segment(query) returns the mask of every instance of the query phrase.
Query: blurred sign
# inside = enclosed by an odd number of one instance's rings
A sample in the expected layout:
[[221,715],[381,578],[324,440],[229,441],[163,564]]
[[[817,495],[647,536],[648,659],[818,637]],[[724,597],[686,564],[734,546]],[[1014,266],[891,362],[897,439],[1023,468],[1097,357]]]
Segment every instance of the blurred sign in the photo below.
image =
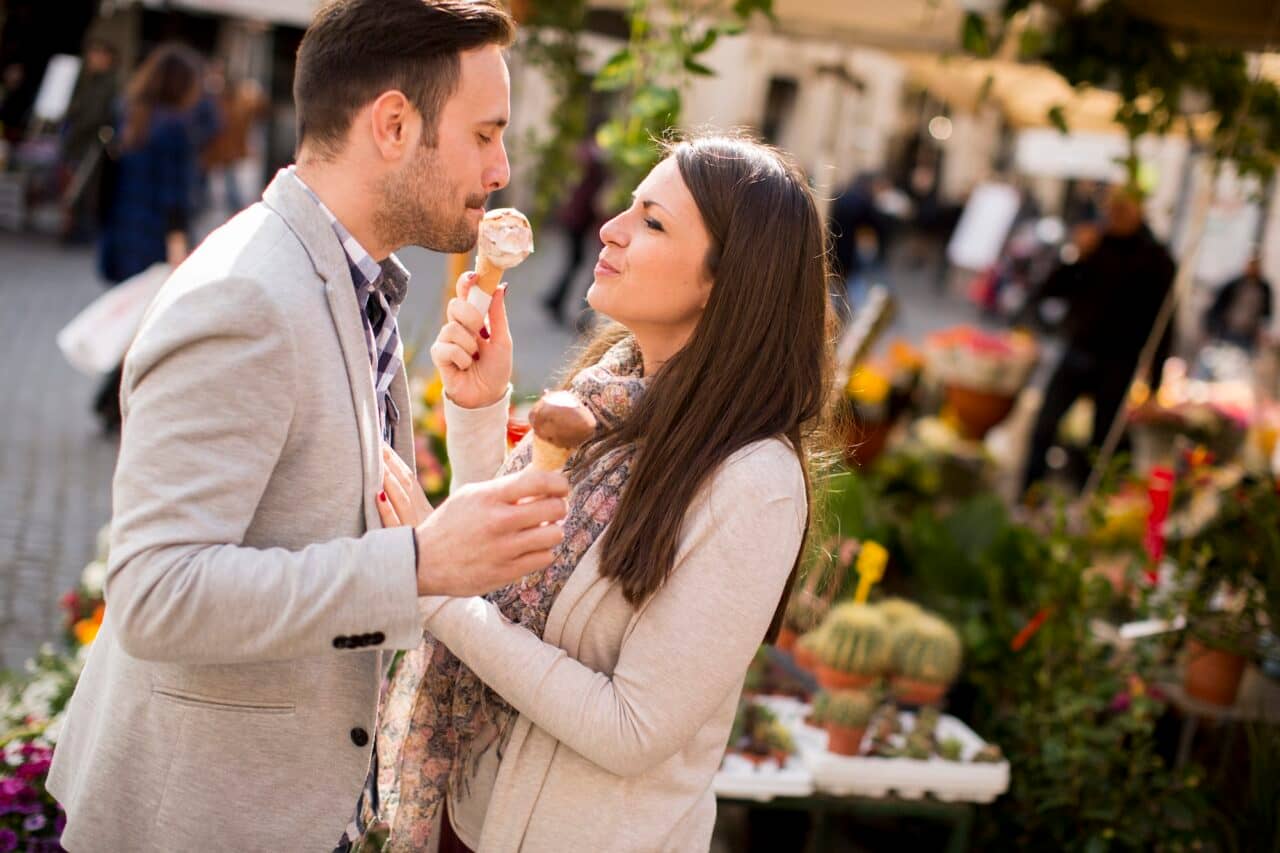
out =
[[80,70],[81,60],[77,57],[59,53],[50,59],[33,106],[33,114],[35,118],[52,123],[60,122],[66,113]]
[[985,183],[976,187],[970,196],[947,248],[947,259],[955,266],[973,270],[982,270],[996,263],[1021,203],[1020,195],[1015,188],[1007,184]]
[[1017,135],[1015,159],[1019,171],[1029,175],[1111,181],[1123,179],[1123,170],[1119,163],[1128,153],[1128,143],[1123,134],[1082,133],[1063,134],[1055,129],[1027,129]]

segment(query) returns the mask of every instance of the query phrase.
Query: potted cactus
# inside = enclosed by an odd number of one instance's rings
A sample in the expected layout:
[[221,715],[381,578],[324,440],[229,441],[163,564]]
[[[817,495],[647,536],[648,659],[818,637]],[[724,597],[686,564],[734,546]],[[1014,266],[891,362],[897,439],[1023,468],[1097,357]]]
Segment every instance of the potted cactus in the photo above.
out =
[[818,660],[817,678],[827,690],[849,690],[867,687],[875,683],[887,669],[890,661],[889,626],[885,616],[874,607],[861,603],[844,603],[833,608],[821,627],[817,646]]
[[834,754],[852,756],[859,755],[866,729],[877,707],[876,698],[866,692],[842,690],[830,693],[824,711],[828,736],[828,750]]
[[808,725],[818,728],[823,728],[827,720],[827,713],[830,703],[830,694],[825,691],[819,691],[813,698],[812,706],[810,712],[805,718],[804,722]]
[[881,600],[874,605],[884,616],[891,627],[896,625],[904,620],[915,618],[925,612],[917,603],[898,597],[890,597]]
[[807,671],[816,672],[819,663],[818,646],[820,639],[820,632],[815,630],[802,635],[797,639],[792,650],[794,660],[797,666]]
[[961,661],[961,642],[955,630],[943,620],[931,614],[923,613],[917,616],[899,621],[892,630],[890,639],[892,680],[892,689],[896,698],[906,704],[927,705],[939,702],[959,673]]

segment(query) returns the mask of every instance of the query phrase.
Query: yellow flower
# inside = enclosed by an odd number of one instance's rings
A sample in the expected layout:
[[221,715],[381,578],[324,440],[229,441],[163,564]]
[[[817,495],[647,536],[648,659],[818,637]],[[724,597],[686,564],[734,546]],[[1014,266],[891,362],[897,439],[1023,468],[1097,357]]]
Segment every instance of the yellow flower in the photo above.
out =
[[889,379],[879,370],[874,367],[865,365],[856,369],[850,377],[846,390],[847,395],[856,402],[867,404],[877,404],[883,402],[890,392],[891,386]]
[[429,406],[433,407],[439,405],[441,401],[443,390],[442,376],[436,372],[424,390],[423,398],[425,403]]
[[92,618],[88,618],[77,621],[73,627],[73,634],[77,643],[83,646],[87,646],[93,642],[99,632],[101,625],[101,621],[96,621]]

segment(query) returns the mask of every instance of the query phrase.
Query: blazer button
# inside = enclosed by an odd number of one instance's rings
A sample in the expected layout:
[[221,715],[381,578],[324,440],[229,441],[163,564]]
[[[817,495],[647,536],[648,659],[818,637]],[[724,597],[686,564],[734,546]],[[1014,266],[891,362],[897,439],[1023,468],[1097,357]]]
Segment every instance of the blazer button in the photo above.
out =
[[385,635],[381,632],[375,632],[371,637],[371,642],[375,645],[379,645],[385,642]]
[[363,748],[368,744],[369,740],[368,732],[363,727],[355,727],[350,732],[350,736],[354,745]]

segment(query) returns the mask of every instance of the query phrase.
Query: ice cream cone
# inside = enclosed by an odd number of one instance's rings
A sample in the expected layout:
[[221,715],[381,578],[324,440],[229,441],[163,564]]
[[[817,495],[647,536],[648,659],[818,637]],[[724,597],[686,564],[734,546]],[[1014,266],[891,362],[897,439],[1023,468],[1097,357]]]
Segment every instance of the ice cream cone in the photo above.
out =
[[477,254],[475,266],[476,281],[475,288],[479,289],[492,298],[501,283],[505,268],[498,266],[486,256],[482,254]]
[[561,470],[567,462],[573,449],[560,447],[535,435],[532,442],[532,454],[530,467],[536,470],[553,472]]

